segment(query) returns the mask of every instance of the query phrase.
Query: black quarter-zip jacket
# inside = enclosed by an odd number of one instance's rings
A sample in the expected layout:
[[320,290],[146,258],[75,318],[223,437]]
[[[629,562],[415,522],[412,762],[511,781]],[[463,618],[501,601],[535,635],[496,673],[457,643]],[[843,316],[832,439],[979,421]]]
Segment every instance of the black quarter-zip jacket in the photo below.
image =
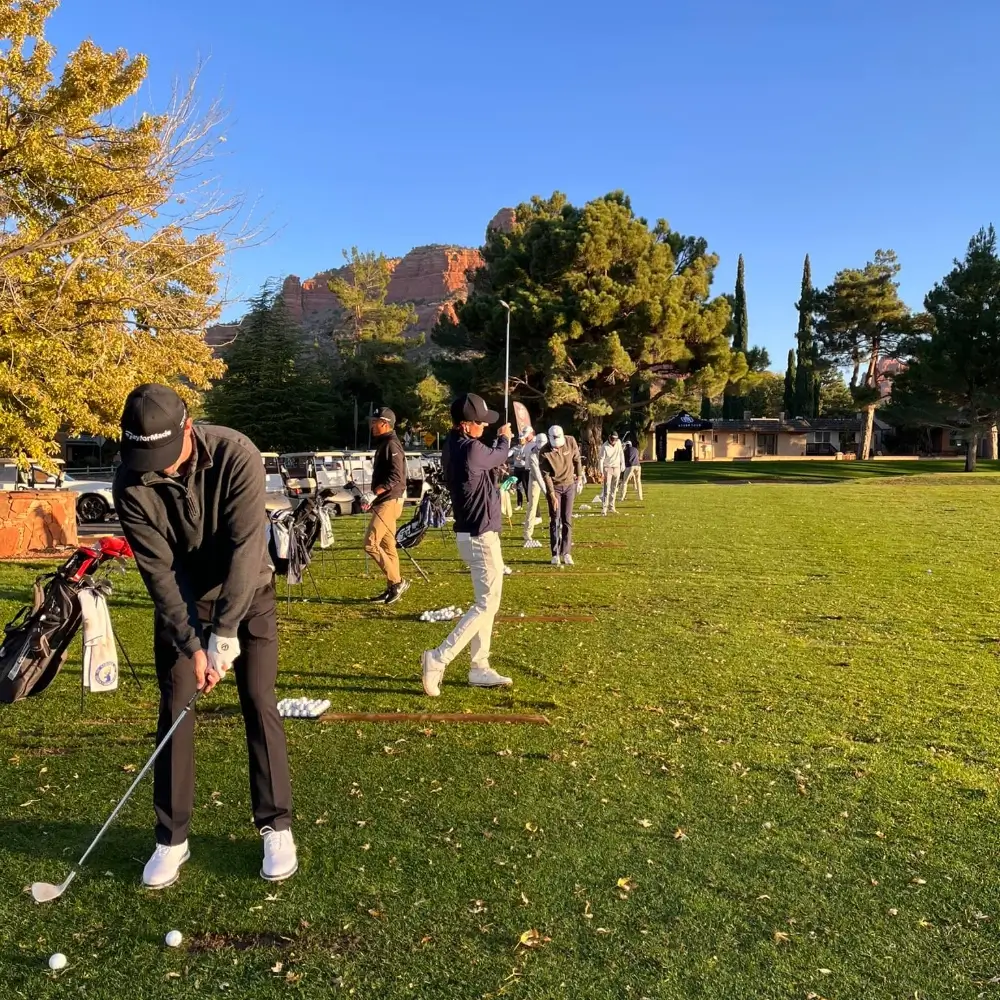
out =
[[267,557],[266,532],[265,475],[261,454],[248,438],[231,429],[210,425],[194,426],[196,453],[192,470],[176,478],[157,473],[138,473],[120,466],[113,485],[115,505],[123,531],[132,548],[140,574],[152,598],[158,616],[176,648],[189,657],[203,647],[203,640],[196,603],[214,601],[212,629],[220,636],[234,638],[257,590],[271,582],[272,570]]

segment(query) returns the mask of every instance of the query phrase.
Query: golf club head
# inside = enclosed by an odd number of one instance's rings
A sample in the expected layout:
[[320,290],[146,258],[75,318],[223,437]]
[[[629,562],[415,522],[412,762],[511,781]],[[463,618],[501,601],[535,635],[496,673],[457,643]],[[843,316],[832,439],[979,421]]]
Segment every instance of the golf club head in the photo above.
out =
[[50,883],[40,882],[36,882],[31,885],[31,893],[36,903],[44,903],[58,898],[64,890],[64,886],[57,886]]

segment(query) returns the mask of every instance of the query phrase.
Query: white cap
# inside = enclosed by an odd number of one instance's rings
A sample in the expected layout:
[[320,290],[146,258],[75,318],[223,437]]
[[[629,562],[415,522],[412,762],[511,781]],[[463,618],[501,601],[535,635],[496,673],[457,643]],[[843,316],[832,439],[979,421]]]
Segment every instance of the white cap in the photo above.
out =
[[566,442],[565,435],[563,429],[560,425],[551,425],[548,431],[548,439],[551,443],[553,447],[562,447]]
[[548,443],[548,436],[544,433],[540,433],[536,435],[535,442],[538,444],[539,448],[545,447]]

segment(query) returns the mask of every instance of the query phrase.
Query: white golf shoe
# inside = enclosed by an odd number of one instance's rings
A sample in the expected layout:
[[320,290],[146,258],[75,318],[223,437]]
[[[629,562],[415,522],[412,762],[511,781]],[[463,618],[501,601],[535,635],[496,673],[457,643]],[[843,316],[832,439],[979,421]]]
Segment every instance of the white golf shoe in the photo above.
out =
[[144,867],[142,878],[143,884],[149,889],[162,889],[174,884],[179,878],[180,867],[189,859],[190,853],[187,839],[179,845],[157,845],[156,849]]
[[560,556],[556,555],[551,558],[551,565],[556,566],[561,566],[561,561]]
[[260,874],[262,878],[268,881],[282,881],[294,875],[298,868],[296,845],[290,830],[277,831],[269,827],[263,827],[260,832],[264,840],[264,857]]
[[562,557],[563,561],[566,566],[574,566],[574,561],[572,557],[568,552]]
[[491,667],[473,667],[469,673],[469,682],[470,686],[482,687],[501,687],[512,686],[513,683],[512,678],[503,676],[498,673]]
[[421,658],[423,687],[426,695],[437,698],[440,694],[440,687],[446,667],[435,659],[433,650],[423,651]]

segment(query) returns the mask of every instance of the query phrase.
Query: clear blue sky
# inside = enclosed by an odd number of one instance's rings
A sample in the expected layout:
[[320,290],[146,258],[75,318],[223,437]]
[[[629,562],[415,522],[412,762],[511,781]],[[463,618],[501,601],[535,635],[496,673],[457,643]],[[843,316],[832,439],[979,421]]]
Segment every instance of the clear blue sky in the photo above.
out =
[[995,52],[1000,23],[998,0],[716,0],[637,0],[614,4],[592,0],[510,0],[500,5],[451,0],[274,4],[257,0],[174,0],[167,5],[137,0],[66,1],[51,22],[49,38],[64,52],[88,35],[103,47],[147,53],[151,61],[150,96],[164,103],[171,79],[209,56],[202,83],[206,96],[221,94],[232,115],[226,157],[220,165],[226,185],[255,199],[277,233],[267,245],[238,254],[230,262],[234,291],[246,297],[268,276],[309,275],[339,262],[341,248],[355,245],[396,256],[427,242],[479,245],[487,222],[500,207],[560,189],[576,203],[622,187],[640,214],[705,238],[722,259],[715,290],[732,290],[738,252],[745,254],[751,343],[766,345],[777,369],[793,340],[802,256],[811,253],[815,283],[826,284],[840,267],[863,265],[879,247],[895,249],[901,257],[903,297],[915,307],[980,225],[1000,220],[998,97]]

